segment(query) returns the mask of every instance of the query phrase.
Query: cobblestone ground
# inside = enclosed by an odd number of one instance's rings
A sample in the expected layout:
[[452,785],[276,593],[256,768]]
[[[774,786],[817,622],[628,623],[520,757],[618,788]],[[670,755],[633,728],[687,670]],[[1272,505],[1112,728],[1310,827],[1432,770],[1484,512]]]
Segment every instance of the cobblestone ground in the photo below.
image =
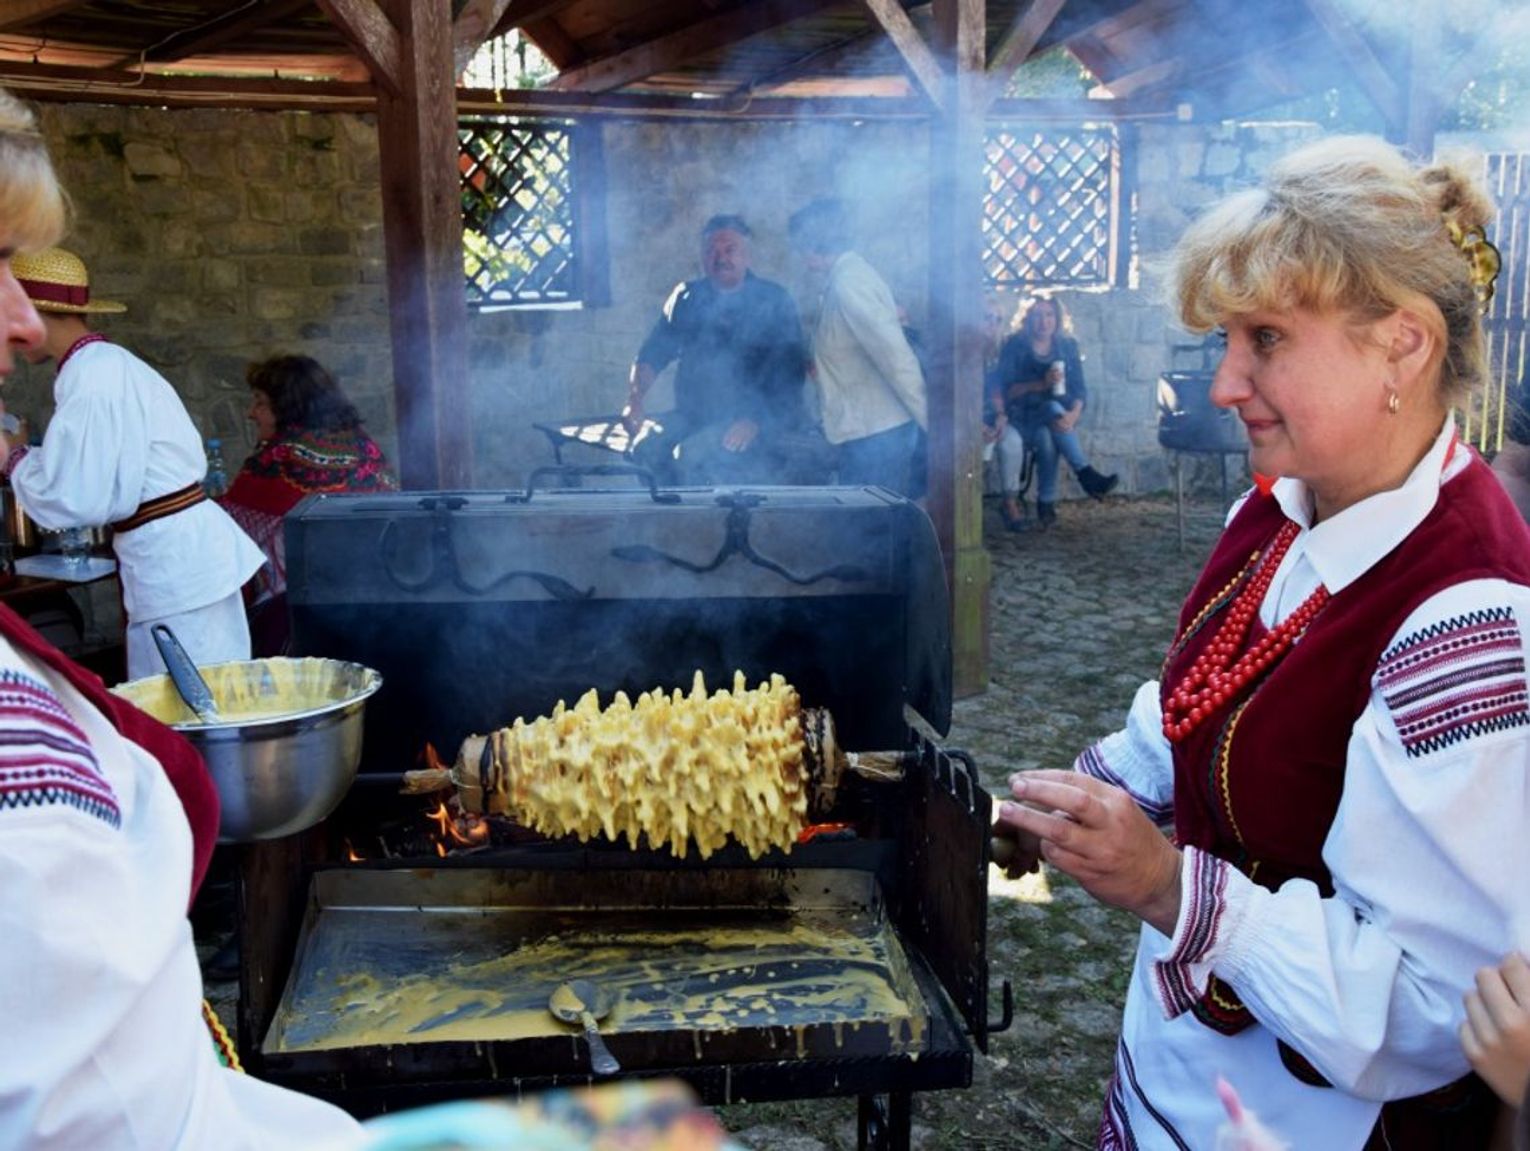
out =
[[[1172,635],[1177,612],[1220,523],[1211,504],[1202,502],[1188,522],[1185,549],[1180,550],[1172,500],[1140,499],[1064,503],[1051,531],[1005,533],[993,507],[987,508],[987,538],[993,561],[991,679],[987,692],[958,702],[949,743],[974,753],[990,792],[1002,796],[1009,773],[1042,767],[1069,767],[1080,748],[1117,727],[1138,684],[1152,676]],[[1103,1089],[1107,1081],[1136,929],[1129,917],[1101,908],[1068,880],[1052,873],[1011,882],[990,871],[989,954],[994,988],[1005,978],[1014,986],[1016,1017],[1009,1031],[993,1036],[989,1053],[979,1057],[970,1090],[916,1095],[914,1145],[923,1151],[969,1148],[1037,1149],[1092,1147]],[[726,1107],[722,1116],[740,1142],[757,1151],[848,1151],[856,1146],[855,1103],[848,1098]],[[208,983],[209,997],[232,1026],[235,985]],[[199,938],[205,960],[217,937]]]
[[[1002,795],[1010,772],[1045,767],[1069,767],[1079,749],[1119,726],[1137,685],[1153,675],[1172,635],[1179,608],[1220,524],[1210,503],[1195,504],[1180,552],[1173,500],[1133,499],[1063,504],[1055,527],[1045,533],[1005,533],[992,507],[987,512],[987,540],[993,560],[991,678],[987,692],[959,702],[948,742],[973,752],[992,794]],[[1015,989],[1016,1021],[978,1061],[971,1089],[915,1096],[915,1148],[1002,1148],[1023,1151],[1092,1146],[1136,936],[1135,920],[1100,907],[1066,878],[1050,873],[1011,883],[991,870],[989,948],[993,984],[1008,978]],[[856,1146],[854,1101],[829,1100],[727,1108],[723,1116],[742,1142],[759,1151],[848,1151]]]

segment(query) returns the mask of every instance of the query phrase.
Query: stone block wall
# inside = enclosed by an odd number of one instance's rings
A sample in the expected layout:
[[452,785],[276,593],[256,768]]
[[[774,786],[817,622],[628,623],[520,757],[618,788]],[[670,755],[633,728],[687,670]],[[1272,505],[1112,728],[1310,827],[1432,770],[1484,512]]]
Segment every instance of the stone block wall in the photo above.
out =
[[[251,446],[243,371],[249,360],[284,350],[310,353],[333,369],[388,452],[396,451],[375,126],[370,116],[138,109],[72,104],[42,106],[42,123],[77,211],[69,245],[88,259],[97,294],[128,302],[130,311],[99,326],[155,365],[177,386],[204,434],[224,437],[231,465]],[[925,321],[929,194],[926,132],[904,123],[604,123],[611,304],[605,307],[489,311],[470,318],[470,390],[476,484],[515,486],[552,454],[532,422],[617,409],[624,398],[627,367],[673,284],[698,273],[699,227],[714,212],[742,212],[755,228],[755,269],[791,289],[808,310],[817,290],[792,261],[785,234],[789,213],[815,195],[840,194],[857,212],[857,247],[881,270],[916,325]],[[1131,288],[1065,294],[1084,353],[1093,400],[1081,430],[1096,467],[1122,473],[1124,491],[1167,488],[1169,472],[1154,435],[1154,385],[1175,344],[1185,342],[1163,297],[1163,259],[1191,215],[1313,131],[1305,127],[1198,126],[1166,122],[1134,126],[1140,270]],[[8,387],[8,405],[41,423],[50,408],[51,368],[22,370]],[[667,401],[667,376],[654,395],[655,408]]]

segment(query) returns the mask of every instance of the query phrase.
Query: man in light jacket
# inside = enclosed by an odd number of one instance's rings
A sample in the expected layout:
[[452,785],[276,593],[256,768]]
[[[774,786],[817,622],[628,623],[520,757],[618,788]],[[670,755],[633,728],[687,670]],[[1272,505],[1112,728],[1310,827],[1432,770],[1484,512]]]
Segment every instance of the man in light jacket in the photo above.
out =
[[847,216],[840,201],[819,198],[792,215],[789,226],[792,243],[810,271],[828,276],[811,340],[813,369],[818,390],[824,436],[837,449],[840,484],[877,484],[906,495],[914,488],[911,466],[921,429],[927,426],[926,385],[916,357],[905,336],[893,296],[885,281],[861,256],[849,249]]

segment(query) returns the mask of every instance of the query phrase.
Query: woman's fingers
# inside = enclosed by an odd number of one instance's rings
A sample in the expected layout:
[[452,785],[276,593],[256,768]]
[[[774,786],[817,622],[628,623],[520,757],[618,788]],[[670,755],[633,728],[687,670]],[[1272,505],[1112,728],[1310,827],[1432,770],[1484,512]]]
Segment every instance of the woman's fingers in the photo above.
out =
[[[1489,1045],[1495,1041],[1498,1031],[1492,1016],[1478,991],[1471,991],[1465,996],[1466,1027],[1469,1027],[1479,1047]],[[1478,980],[1480,985],[1483,972],[1479,972]]]

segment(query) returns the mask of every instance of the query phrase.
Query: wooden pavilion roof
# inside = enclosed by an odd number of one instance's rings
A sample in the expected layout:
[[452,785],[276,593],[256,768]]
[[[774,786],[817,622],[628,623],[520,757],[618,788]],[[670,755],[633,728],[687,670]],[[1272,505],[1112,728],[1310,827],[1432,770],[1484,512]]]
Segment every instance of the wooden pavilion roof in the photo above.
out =
[[[459,65],[488,37],[519,28],[559,70],[549,86],[536,92],[459,92],[460,104],[538,110],[699,115],[764,114],[843,110],[849,115],[926,114],[940,84],[940,66],[925,46],[934,39],[929,3],[904,6],[897,0],[439,0],[450,4]],[[0,7],[0,83],[34,99],[214,106],[368,109],[390,67],[390,0],[9,0]],[[1094,91],[1054,113],[1116,115],[1192,107],[1197,118],[1240,115],[1357,77],[1390,118],[1401,105],[1395,66],[1409,46],[1387,42],[1349,7],[1358,0],[990,0],[986,5],[987,65],[1000,80],[1028,59],[1064,47],[1100,81]]]

